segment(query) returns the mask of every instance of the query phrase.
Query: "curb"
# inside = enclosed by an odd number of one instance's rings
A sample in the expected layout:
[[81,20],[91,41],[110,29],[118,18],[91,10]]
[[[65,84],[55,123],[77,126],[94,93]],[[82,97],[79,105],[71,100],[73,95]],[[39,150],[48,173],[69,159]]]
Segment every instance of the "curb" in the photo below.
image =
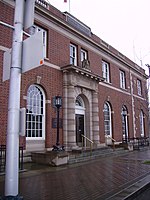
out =
[[119,199],[126,200],[134,200],[137,196],[150,187],[150,175],[147,175],[146,177],[140,180],[126,188],[117,193],[113,195],[109,198],[106,199],[108,200],[121,200]]

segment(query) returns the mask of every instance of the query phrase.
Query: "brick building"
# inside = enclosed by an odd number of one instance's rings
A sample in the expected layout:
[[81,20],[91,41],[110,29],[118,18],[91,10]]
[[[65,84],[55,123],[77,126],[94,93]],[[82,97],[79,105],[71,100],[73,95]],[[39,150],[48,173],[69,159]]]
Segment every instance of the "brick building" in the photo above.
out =
[[[96,146],[106,145],[111,143],[113,138],[116,142],[120,142],[126,138],[141,137],[148,136],[148,116],[147,89],[146,85],[147,77],[144,70],[93,33],[89,27],[67,12],[62,13],[59,10],[42,0],[36,0],[34,26],[27,31],[31,35],[41,31],[43,35],[43,46],[44,62],[40,65],[22,74],[21,85],[21,107],[26,107],[26,137],[20,137],[20,145],[24,146],[27,152],[42,150],[50,150],[56,142],[56,109],[53,104],[54,97],[58,95],[62,97],[63,103],[60,112],[60,143],[64,145],[66,149],[75,149],[81,146],[82,134],[95,143]],[[7,115],[9,87],[9,80],[4,80],[3,67],[3,58],[4,52],[11,48],[13,30],[9,27],[1,23],[0,26],[0,125],[1,129],[0,136],[0,144],[5,144],[6,140],[7,122]],[[13,25],[13,21],[15,1],[11,0],[0,0],[0,21],[8,24]],[[88,141],[83,144],[89,146]],[[25,34],[24,39],[28,37]]]

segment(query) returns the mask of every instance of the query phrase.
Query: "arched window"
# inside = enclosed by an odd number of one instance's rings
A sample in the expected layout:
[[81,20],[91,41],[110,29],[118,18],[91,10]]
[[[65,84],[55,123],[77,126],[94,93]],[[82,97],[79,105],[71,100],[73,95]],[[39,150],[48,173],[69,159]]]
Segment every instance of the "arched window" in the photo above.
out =
[[75,113],[78,114],[85,114],[85,105],[83,100],[81,96],[79,96],[76,98],[75,105]]
[[128,112],[126,106],[124,106],[123,105],[121,114],[122,116],[122,129],[123,139],[127,140],[128,136],[128,121],[127,116]]
[[144,114],[142,110],[141,109],[140,116],[140,133],[141,137],[144,137]]
[[43,90],[38,86],[36,85],[32,85],[28,88],[27,95],[27,99],[26,116],[26,135],[27,139],[45,139],[45,98]]
[[104,122],[105,134],[111,136],[112,138],[112,129],[111,114],[111,108],[109,103],[107,101],[104,105],[104,111],[103,109],[104,115]]
[[76,106],[79,106],[84,107],[84,103],[82,98],[79,96],[76,98]]

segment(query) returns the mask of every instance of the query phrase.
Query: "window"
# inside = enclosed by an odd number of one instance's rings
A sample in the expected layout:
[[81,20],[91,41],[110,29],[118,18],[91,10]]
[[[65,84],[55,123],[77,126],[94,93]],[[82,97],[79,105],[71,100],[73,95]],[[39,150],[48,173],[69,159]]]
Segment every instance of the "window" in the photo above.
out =
[[76,114],[79,115],[77,114],[85,115],[85,105],[83,100],[81,96],[79,96],[76,98],[75,105],[75,114]]
[[111,136],[112,136],[112,132],[111,121],[111,108],[108,102],[107,101],[104,105],[104,111],[103,109],[104,115],[104,124],[105,134]]
[[141,109],[140,116],[140,133],[141,137],[144,137],[144,114],[142,110]]
[[127,113],[127,109],[124,105],[122,108],[121,116],[122,114],[122,129],[123,139],[127,140],[128,136],[128,122],[127,115],[128,111]]
[[47,56],[47,31],[44,29],[38,26],[34,25],[30,28],[30,34],[32,35],[40,31],[43,31],[43,43],[44,47],[43,52],[45,59]]
[[104,61],[102,61],[102,75],[105,80],[105,81],[109,83],[110,81],[110,68],[108,63]]
[[125,89],[126,87],[125,74],[125,72],[120,70],[120,88]]
[[87,60],[87,51],[86,51],[82,49],[81,50],[81,63],[83,60]]
[[142,93],[142,88],[141,81],[139,80],[137,80],[137,91],[138,95],[140,95],[141,97]]
[[26,118],[26,135],[27,139],[45,139],[45,129],[44,125],[45,117],[45,98],[42,89],[40,88],[36,85],[31,85],[28,89],[27,93],[27,97]]
[[76,98],[75,105],[77,108],[78,106],[78,109],[82,107],[83,109],[85,107],[83,99],[79,96]]
[[75,45],[71,44],[70,45],[70,64],[75,65],[76,67],[77,63],[77,49]]

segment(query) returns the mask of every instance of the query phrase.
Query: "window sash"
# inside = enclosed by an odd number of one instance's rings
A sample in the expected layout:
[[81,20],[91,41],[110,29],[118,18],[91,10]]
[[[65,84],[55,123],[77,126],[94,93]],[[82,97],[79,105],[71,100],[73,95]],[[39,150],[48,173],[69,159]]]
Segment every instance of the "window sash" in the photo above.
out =
[[106,82],[110,82],[110,75],[109,68],[109,64],[103,61],[102,64],[102,75]]
[[142,110],[140,113],[140,132],[142,138],[144,135],[144,116]]
[[123,106],[121,114],[122,118],[122,130],[123,138],[125,138],[125,135],[128,139],[128,120],[127,115],[128,113],[126,108],[124,107]]
[[44,97],[42,92],[39,87],[36,86],[36,85],[32,85],[28,88],[27,97],[27,103],[26,120],[26,138],[29,139],[44,139],[45,137],[44,121],[45,117],[44,106]]
[[29,138],[42,138],[42,126],[43,128],[42,121],[43,115],[35,115],[27,113],[27,119],[26,121],[27,125],[26,132],[26,136]]
[[121,71],[120,72],[120,87],[123,89],[125,89],[125,72]]
[[104,126],[105,134],[111,136],[111,113],[110,106],[109,105],[105,103],[104,106]]
[[82,49],[81,50],[81,63],[83,60],[87,60],[87,51],[86,51]]
[[142,95],[142,90],[141,81],[139,80],[137,80],[137,89],[138,95],[142,96],[140,95]]
[[77,49],[75,45],[70,44],[70,64],[77,65]]

